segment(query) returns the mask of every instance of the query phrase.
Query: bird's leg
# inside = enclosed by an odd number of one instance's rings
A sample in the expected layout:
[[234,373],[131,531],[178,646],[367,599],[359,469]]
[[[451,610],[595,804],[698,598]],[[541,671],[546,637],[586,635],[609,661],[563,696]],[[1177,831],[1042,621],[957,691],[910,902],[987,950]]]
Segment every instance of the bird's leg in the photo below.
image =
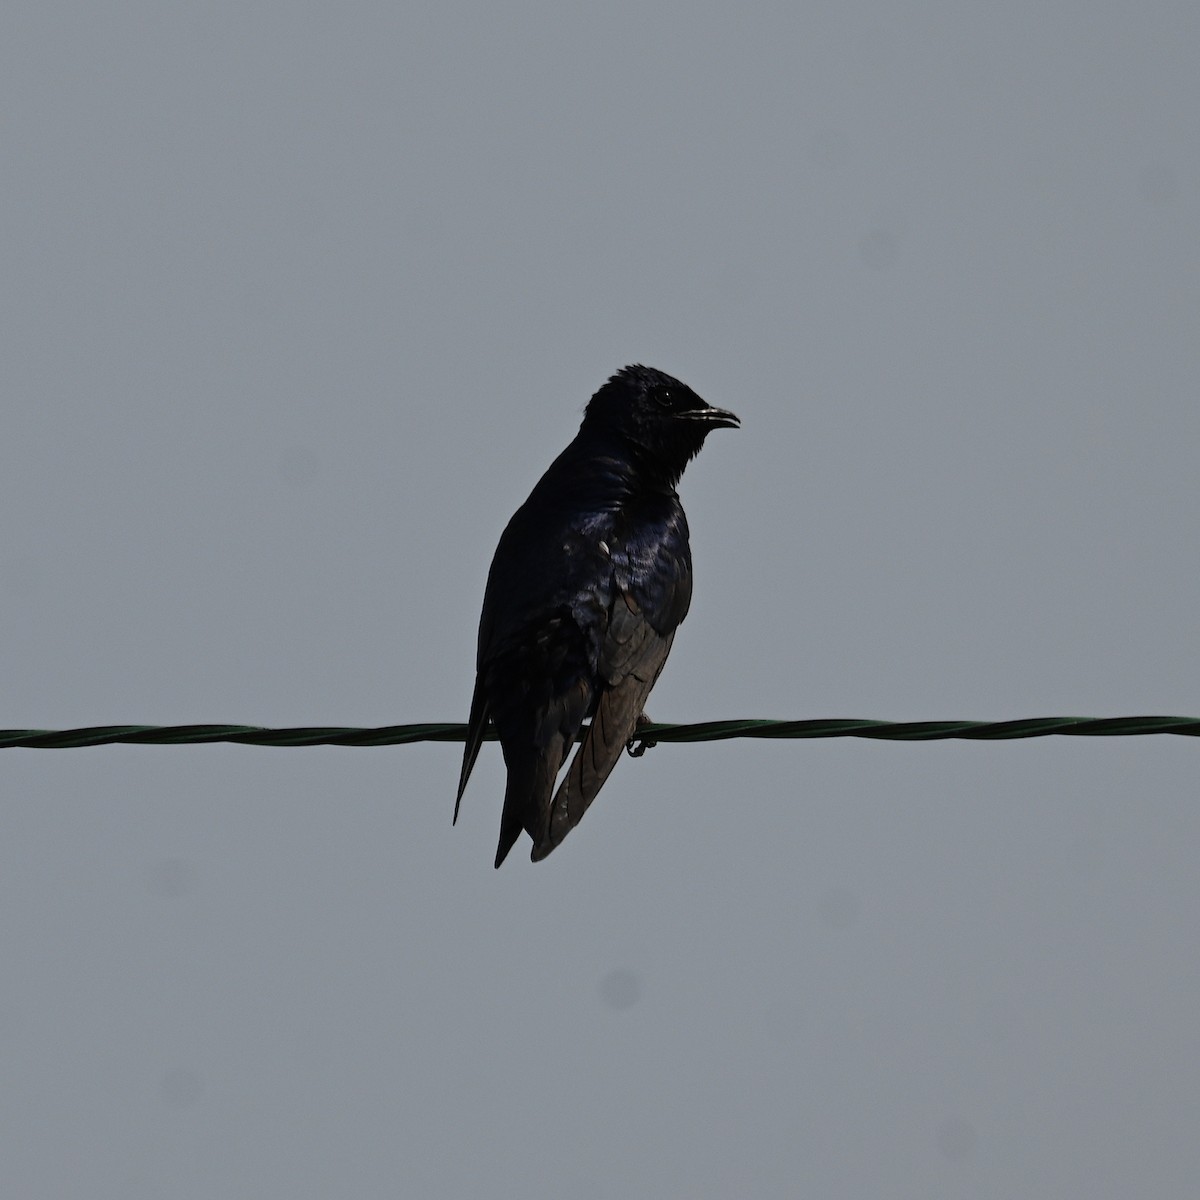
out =
[[636,719],[635,732],[626,745],[627,753],[632,757],[641,757],[647,750],[656,746],[657,742],[648,738],[639,737],[637,731],[653,723],[647,713],[643,712]]

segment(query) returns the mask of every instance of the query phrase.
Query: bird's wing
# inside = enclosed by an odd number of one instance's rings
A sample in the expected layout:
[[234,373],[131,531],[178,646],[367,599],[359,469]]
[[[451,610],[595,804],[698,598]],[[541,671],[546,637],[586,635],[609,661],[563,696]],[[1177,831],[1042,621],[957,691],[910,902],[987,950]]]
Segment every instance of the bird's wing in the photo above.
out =
[[539,836],[535,840],[532,857],[535,862],[547,856],[577,824],[607,778],[633,734],[647,698],[664,665],[674,637],[674,626],[666,633],[657,632],[631,593],[621,590],[614,598],[599,663],[599,674],[607,686],[603,687],[590,725],[554,798]]

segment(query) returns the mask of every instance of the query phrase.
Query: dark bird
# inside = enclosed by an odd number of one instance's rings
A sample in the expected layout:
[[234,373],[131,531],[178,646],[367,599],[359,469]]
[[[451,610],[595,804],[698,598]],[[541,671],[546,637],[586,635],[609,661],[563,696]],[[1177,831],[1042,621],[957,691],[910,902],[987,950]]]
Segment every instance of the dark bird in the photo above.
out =
[[[503,531],[489,571],[478,636],[477,670],[454,818],[490,720],[496,726],[508,774],[495,867],[499,867],[523,829],[533,838],[532,861],[544,859],[579,822],[644,718],[644,703],[664,665],[677,627],[687,614],[692,594],[692,565],[687,521],[674,487],[711,430],[741,424],[735,414],[709,405],[679,380],[652,368],[631,364],[612,377],[589,401],[579,433],[548,469]],[[592,721],[561,784],[555,783],[586,719]]]

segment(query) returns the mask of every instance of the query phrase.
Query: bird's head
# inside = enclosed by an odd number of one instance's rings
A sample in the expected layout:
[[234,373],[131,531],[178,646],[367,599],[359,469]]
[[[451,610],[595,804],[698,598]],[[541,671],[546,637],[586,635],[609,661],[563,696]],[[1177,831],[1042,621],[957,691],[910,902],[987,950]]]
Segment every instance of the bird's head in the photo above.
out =
[[664,372],[637,364],[625,367],[609,379],[589,401],[582,430],[593,430],[614,436],[628,445],[643,468],[674,486],[690,459],[698,453],[708,433],[717,428],[738,428],[740,419],[731,412],[709,405],[685,384]]

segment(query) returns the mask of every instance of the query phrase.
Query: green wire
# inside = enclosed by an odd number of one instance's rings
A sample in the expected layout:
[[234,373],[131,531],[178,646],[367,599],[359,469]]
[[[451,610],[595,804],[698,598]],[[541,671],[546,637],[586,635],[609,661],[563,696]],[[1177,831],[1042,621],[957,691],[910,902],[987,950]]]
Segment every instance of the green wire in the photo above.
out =
[[[655,743],[717,741],[738,738],[821,738],[852,737],[899,741],[996,740],[1052,736],[1139,736],[1169,734],[1200,737],[1200,718],[1169,716],[1136,716],[1111,718],[1049,717],[996,722],[960,721],[891,722],[849,719],[827,719],[792,721],[753,719],[716,721],[693,724],[649,724],[638,729],[635,741],[646,745]],[[75,748],[110,744],[171,745],[221,742],[280,747],[323,745],[377,746],[425,742],[464,742],[466,726],[460,723],[426,723],[368,728],[323,726],[275,729],[238,725],[147,726],[143,725],[102,726],[65,730],[0,730],[0,748],[21,746],[32,748]],[[489,728],[488,740],[495,740],[495,731]]]

